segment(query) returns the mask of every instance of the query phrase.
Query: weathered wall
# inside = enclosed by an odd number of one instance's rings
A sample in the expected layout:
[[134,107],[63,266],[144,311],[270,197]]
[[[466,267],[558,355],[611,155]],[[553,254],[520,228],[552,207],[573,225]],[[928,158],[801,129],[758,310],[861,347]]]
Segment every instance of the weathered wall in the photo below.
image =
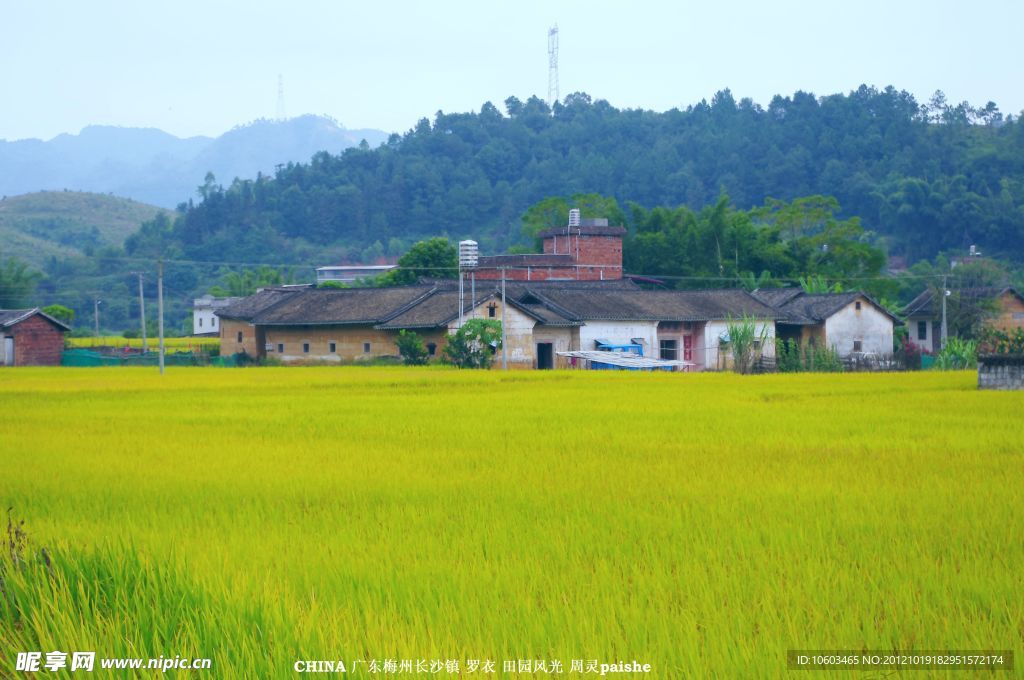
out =
[[240,353],[244,353],[254,358],[262,356],[262,344],[257,342],[257,332],[255,327],[246,321],[222,318],[220,324],[221,354],[225,356]]
[[[910,340],[924,351],[930,353],[934,353],[938,348],[938,344],[933,321],[930,317],[922,316],[914,316],[907,319],[907,324],[908,336]],[[918,326],[919,322],[924,322],[925,338],[919,338],[918,331]]]
[[[829,346],[833,347],[840,356],[847,356],[854,352],[854,340],[861,340],[861,352],[880,355],[889,355],[893,353],[893,320],[865,298],[852,302],[825,320],[825,339]],[[861,309],[856,309],[857,301],[861,302]]]
[[1006,390],[1024,390],[1024,355],[984,355],[979,357],[978,368],[978,389]]
[[[40,315],[36,314],[16,324],[0,335],[0,353],[3,353],[4,337],[14,337],[14,349],[13,366],[55,366],[60,365],[64,344],[64,332]],[[10,361],[5,355],[0,361],[0,365]]]
[[[572,368],[571,362],[568,358],[558,356],[557,352],[565,352],[577,349],[578,338],[574,338],[574,327],[554,327],[535,325],[533,331],[534,348],[538,343],[552,343],[554,355],[554,369]],[[536,358],[532,367],[536,368]]]
[[[475,317],[484,318],[493,318],[507,324],[505,331],[507,346],[509,368],[534,368],[536,360],[533,332],[536,321],[533,317],[528,316],[511,306],[503,308],[500,297],[488,299],[476,307],[467,319]],[[449,332],[455,332],[459,326],[457,320],[449,324]],[[496,353],[495,366],[500,366],[501,358],[501,350]],[[493,306],[495,317],[490,317],[490,310]]]
[[[315,362],[334,363],[361,361],[384,357],[398,357],[399,353],[395,341],[399,331],[373,329],[371,325],[347,325],[343,326],[268,326],[263,328],[266,357],[274,358],[287,363]],[[425,343],[436,343],[438,356],[445,336],[439,331],[417,331]],[[334,352],[330,350],[334,342]]]

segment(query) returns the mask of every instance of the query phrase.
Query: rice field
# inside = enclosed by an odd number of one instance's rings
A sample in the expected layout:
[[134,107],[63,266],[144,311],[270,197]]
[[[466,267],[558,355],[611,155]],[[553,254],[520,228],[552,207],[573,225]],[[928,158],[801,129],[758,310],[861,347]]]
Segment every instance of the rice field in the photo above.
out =
[[[209,657],[212,670],[167,673],[212,678],[288,678],[299,660],[345,660],[350,677],[371,677],[370,661],[458,660],[464,676],[470,660],[494,660],[498,677],[531,677],[503,671],[506,660],[562,660],[568,678],[573,659],[650,663],[649,677],[771,678],[786,675],[787,649],[1011,649],[1024,648],[1024,393],[978,392],[971,373],[734,376],[589,372],[512,373],[390,368],[168,369],[97,368],[0,370],[0,501],[24,527],[27,543],[12,550],[6,533],[0,593],[0,677],[11,675],[19,651],[92,650],[106,657]],[[813,677],[850,677],[842,671],[814,671]],[[968,671],[914,677],[973,677]]]

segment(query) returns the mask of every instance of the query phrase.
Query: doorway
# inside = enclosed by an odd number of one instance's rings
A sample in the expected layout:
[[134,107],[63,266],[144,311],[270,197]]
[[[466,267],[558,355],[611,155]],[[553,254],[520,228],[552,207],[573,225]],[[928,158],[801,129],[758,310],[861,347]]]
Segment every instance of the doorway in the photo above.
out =
[[553,343],[537,343],[537,368],[543,370],[549,370],[554,368],[554,364]]
[[4,358],[3,365],[12,366],[14,365],[14,337],[3,337],[4,345]]

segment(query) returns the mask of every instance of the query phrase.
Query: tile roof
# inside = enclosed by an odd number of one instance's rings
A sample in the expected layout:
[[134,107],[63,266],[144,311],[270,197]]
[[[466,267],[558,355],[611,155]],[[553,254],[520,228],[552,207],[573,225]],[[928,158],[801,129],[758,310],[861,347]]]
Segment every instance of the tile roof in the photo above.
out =
[[760,301],[769,306],[776,308],[792,300],[793,298],[805,294],[801,287],[790,287],[788,288],[776,288],[758,289],[752,292],[753,296]]
[[72,330],[69,326],[55,318],[43,312],[39,307],[34,308],[17,310],[0,310],[0,328],[9,328],[37,314],[66,331]]
[[619,289],[588,290],[554,286],[546,288],[525,286],[525,291],[516,299],[521,303],[542,305],[571,321],[609,320],[706,321],[750,316],[773,320],[778,314],[745,291],[738,289],[679,291],[654,291]]
[[[1008,292],[1024,301],[1024,297],[1015,289],[1011,287],[972,287],[953,290],[959,294],[961,301],[968,302],[977,302],[981,300],[988,300],[1000,297]],[[903,312],[905,316],[916,316],[921,315],[935,317],[940,313],[934,298],[934,291],[930,288],[925,290],[904,307]]]
[[407,307],[433,293],[435,288],[427,286],[407,286],[390,288],[308,289],[287,297],[253,315],[252,322],[258,325],[305,325],[377,324],[399,313]]
[[241,298],[225,308],[215,311],[215,315],[221,318],[226,318],[251,321],[255,316],[264,310],[308,289],[294,288],[266,288],[252,295]]
[[[872,298],[862,292],[856,291],[837,293],[808,294],[800,291],[795,295],[790,296],[788,300],[774,307],[780,314],[779,323],[795,325],[816,325],[822,323],[828,318],[846,306],[859,299],[865,300],[899,324],[899,320],[884,307],[879,304]],[[786,299],[781,294],[778,299]]]

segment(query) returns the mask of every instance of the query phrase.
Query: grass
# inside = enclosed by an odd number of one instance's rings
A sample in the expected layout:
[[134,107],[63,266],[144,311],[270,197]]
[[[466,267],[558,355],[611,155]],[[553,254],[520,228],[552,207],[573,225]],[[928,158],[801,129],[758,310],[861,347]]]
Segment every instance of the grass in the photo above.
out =
[[[496,659],[542,659],[633,660],[653,664],[652,677],[779,677],[789,648],[914,649],[1016,649],[1019,656],[1024,635],[1024,458],[1024,393],[978,392],[971,373],[735,376],[568,372],[513,373],[402,369],[270,368],[238,370],[170,369],[162,380],[150,369],[20,369],[0,372],[1,501],[27,522],[26,567],[7,566],[0,606],[0,660],[25,650],[94,649],[102,656],[210,656],[215,677],[290,677],[297,659]],[[38,554],[44,546],[53,560],[49,568]]]

